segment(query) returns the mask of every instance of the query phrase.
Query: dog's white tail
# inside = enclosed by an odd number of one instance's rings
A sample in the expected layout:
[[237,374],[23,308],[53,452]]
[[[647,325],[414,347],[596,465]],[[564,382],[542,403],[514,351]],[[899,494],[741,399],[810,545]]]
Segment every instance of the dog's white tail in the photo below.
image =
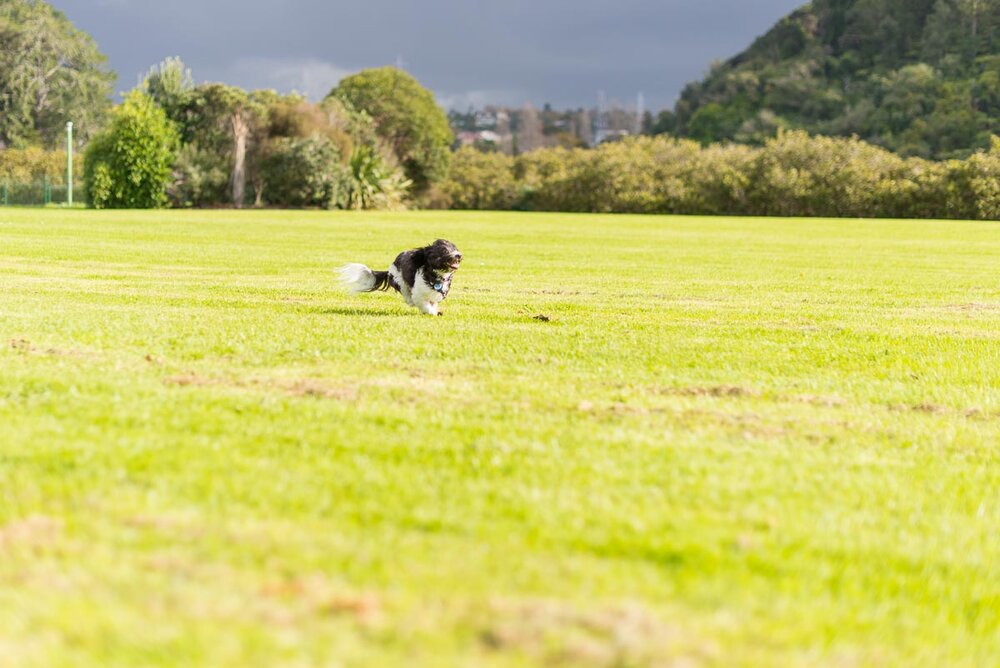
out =
[[352,263],[340,267],[337,271],[341,282],[346,289],[353,293],[360,293],[373,291],[376,287],[377,279],[375,273],[365,265],[356,263]]

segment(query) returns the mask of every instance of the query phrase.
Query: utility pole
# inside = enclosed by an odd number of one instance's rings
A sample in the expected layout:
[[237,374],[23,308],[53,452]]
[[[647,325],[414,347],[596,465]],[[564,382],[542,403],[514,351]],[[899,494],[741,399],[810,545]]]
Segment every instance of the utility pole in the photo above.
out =
[[635,134],[639,135],[643,134],[643,124],[645,112],[645,102],[644,93],[640,91],[637,96],[636,113],[636,129]]
[[68,207],[72,207],[73,203],[73,157],[72,136],[73,124],[71,121],[66,123],[67,141],[67,167],[66,171],[67,193],[67,198],[66,203]]
[[607,115],[607,98],[604,90],[598,90],[598,97],[597,116],[595,125],[594,142],[595,146],[603,142],[607,137],[609,125]]

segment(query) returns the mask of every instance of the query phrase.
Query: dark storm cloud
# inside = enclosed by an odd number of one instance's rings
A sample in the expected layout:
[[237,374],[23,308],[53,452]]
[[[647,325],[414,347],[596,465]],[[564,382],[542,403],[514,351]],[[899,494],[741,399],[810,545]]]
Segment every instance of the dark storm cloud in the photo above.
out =
[[803,0],[507,0],[500,2],[369,0],[345,2],[314,0],[263,1],[174,0],[168,3],[131,0],[56,0],[52,3],[83,29],[93,35],[119,75],[119,89],[129,89],[149,66],[176,54],[193,70],[196,81],[220,80],[246,87],[302,91],[314,98],[322,97],[342,75],[367,67],[398,62],[435,92],[444,105],[464,107],[469,103],[541,104],[549,102],[558,107],[594,105],[598,89],[630,104],[642,90],[651,109],[671,105],[684,84],[703,75],[713,60],[734,55]]

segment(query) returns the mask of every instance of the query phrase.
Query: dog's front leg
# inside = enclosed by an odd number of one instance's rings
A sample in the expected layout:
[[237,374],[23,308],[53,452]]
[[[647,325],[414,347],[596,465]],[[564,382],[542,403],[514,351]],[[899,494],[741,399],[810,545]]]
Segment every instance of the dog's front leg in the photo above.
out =
[[438,314],[438,304],[434,302],[428,301],[424,301],[417,305],[417,308],[424,314],[433,316]]

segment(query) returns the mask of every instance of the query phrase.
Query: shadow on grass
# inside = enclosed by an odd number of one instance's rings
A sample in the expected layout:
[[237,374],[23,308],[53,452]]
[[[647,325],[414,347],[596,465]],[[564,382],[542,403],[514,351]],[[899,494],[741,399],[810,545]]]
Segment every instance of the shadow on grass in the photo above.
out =
[[365,307],[334,307],[330,308],[313,309],[313,312],[325,315],[365,316],[388,317],[403,317],[407,315],[406,313],[397,311]]

